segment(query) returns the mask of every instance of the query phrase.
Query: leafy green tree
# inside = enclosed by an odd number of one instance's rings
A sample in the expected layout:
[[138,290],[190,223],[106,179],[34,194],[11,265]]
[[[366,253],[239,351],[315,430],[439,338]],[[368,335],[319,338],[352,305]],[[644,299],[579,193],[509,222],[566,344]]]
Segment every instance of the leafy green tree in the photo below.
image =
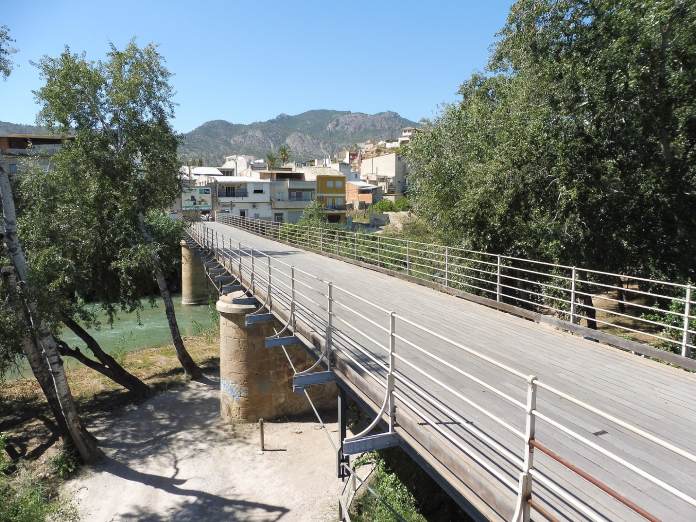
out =
[[177,157],[178,138],[171,127],[170,120],[173,115],[172,91],[169,82],[170,74],[153,44],[141,48],[132,42],[122,51],[112,45],[105,61],[89,62],[85,56],[72,53],[68,48],[57,58],[44,57],[37,66],[46,84],[34,93],[41,106],[40,121],[63,132],[72,131],[75,137],[56,155],[56,171],[68,178],[70,169],[84,179],[92,179],[85,194],[75,199],[77,206],[86,199],[87,205],[74,211],[97,214],[85,218],[93,219],[103,227],[93,229],[108,235],[119,235],[128,240],[127,247],[123,241],[104,244],[105,248],[113,247],[118,260],[115,265],[125,277],[131,272],[146,267],[153,274],[163,301],[177,356],[187,374],[195,378],[201,377],[201,372],[186,349],[180,334],[161,256],[161,249],[146,218],[150,212],[166,209],[180,192]]
[[14,65],[9,56],[15,52],[16,52],[10,45],[14,40],[10,37],[9,27],[2,25],[4,26],[0,26],[0,76],[6,79],[8,78]]
[[305,226],[322,227],[328,225],[328,219],[325,212],[324,206],[318,200],[314,200],[304,208],[303,213],[297,224]]
[[266,160],[267,168],[269,169],[273,169],[277,167],[278,165],[278,156],[272,152],[268,152],[266,156]]
[[666,0],[639,2],[635,0],[519,0],[514,4],[493,51],[487,73],[474,75],[460,87],[461,102],[449,106],[413,138],[405,152],[411,164],[409,189],[417,209],[444,241],[477,249],[540,258],[563,263],[600,267],[615,272],[637,272],[656,277],[694,279],[696,248],[696,148],[696,30],[696,4]]
[[283,165],[287,163],[290,159],[291,154],[290,151],[289,147],[287,145],[283,144],[284,145],[281,145],[278,151],[278,157],[280,161]]
[[110,321],[118,311],[131,312],[141,307],[141,299],[146,292],[155,290],[150,283],[151,276],[146,264],[123,271],[119,254],[128,251],[132,243],[128,227],[123,228],[107,222],[109,210],[116,215],[106,194],[95,197],[100,189],[97,177],[84,178],[81,171],[74,169],[73,155],[67,151],[55,157],[55,167],[46,171],[35,164],[24,165],[19,182],[19,192],[22,200],[19,227],[31,266],[32,278],[39,287],[46,289],[40,296],[47,317],[52,319],[55,333],[59,333],[60,323],[64,324],[84,342],[92,357],[82,353],[78,348],[59,341],[60,355],[73,357],[139,395],[148,395],[149,389],[145,384],[127,371],[101,347],[82,325],[94,323],[94,307],[86,304],[95,303],[106,311]]
[[[29,277],[29,271],[26,257],[17,233],[17,218],[14,194],[10,178],[0,164],[0,207],[2,219],[0,230],[4,248],[0,253],[2,282],[0,288],[3,306],[1,310],[8,320],[0,322],[0,352],[4,361],[15,356],[20,345],[45,396],[63,441],[75,448],[83,461],[89,463],[98,460],[102,455],[93,436],[89,434],[83,425],[70,389],[56,342],[37,300],[38,290]],[[5,59],[1,73],[6,77],[10,74],[12,64]],[[5,29],[4,35],[0,35],[0,51],[9,38]],[[7,56],[0,52],[0,60]]]

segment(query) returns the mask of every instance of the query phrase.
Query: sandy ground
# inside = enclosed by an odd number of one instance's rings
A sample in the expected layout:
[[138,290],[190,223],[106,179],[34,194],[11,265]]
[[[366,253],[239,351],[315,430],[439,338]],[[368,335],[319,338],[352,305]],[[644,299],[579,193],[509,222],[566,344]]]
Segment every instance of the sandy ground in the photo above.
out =
[[[265,423],[266,452],[260,453],[257,426],[239,426],[234,429],[223,424],[218,417],[218,380],[205,383],[193,382],[183,388],[161,394],[138,406],[133,406],[121,416],[107,419],[90,429],[100,440],[108,458],[101,465],[84,471],[66,484],[66,493],[73,496],[83,521],[215,521],[219,520],[290,521],[316,521],[335,520],[337,516],[337,495],[339,483],[335,476],[335,456],[324,431],[308,417],[306,422]],[[326,424],[333,439],[337,439],[336,424]]]

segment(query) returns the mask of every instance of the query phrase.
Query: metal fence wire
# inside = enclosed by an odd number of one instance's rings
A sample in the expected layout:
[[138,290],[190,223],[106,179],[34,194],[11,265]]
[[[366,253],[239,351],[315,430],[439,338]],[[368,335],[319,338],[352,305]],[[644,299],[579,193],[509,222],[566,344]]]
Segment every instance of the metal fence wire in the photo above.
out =
[[651,344],[686,357],[696,356],[696,297],[692,285],[632,276],[435,244],[329,228],[315,227],[233,216],[219,213],[215,216],[219,222],[237,227],[265,237],[403,273],[413,278],[555,316],[568,322],[601,329],[619,336]]

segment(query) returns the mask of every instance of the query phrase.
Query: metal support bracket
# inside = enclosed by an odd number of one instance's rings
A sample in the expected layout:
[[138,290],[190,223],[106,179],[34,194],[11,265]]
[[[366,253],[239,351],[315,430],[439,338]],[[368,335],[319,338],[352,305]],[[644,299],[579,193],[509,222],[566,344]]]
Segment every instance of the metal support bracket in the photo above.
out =
[[265,348],[272,348],[280,346],[288,346],[292,345],[301,344],[301,342],[297,336],[291,335],[292,336],[278,337],[269,337],[265,339]]
[[275,320],[275,316],[270,313],[260,313],[258,314],[254,314],[246,315],[245,320],[245,326],[249,326],[262,323],[270,322]]
[[331,371],[320,371],[322,372],[304,373],[298,373],[293,376],[293,392],[298,393],[302,393],[306,387],[313,385],[322,384],[336,381],[335,374]]
[[242,286],[237,283],[229,283],[231,284],[227,284],[223,285],[221,289],[222,293],[230,293],[242,290]]
[[394,432],[387,432],[363,437],[355,439],[344,439],[343,444],[343,455],[351,455],[398,446],[399,442],[397,434]]
[[223,274],[221,275],[217,275],[213,277],[216,283],[222,286],[233,283],[236,279],[232,276],[228,274]]
[[258,300],[254,297],[236,297],[238,298],[233,298],[232,302],[233,304],[242,305],[256,305]]

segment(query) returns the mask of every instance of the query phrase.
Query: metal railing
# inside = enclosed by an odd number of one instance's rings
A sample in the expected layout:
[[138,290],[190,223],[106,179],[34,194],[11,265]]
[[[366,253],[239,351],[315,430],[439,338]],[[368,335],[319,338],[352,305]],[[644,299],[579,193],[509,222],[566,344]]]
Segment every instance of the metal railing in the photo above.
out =
[[[308,331],[323,341],[321,358],[331,369],[331,361],[339,358],[366,378],[375,382],[386,394],[377,418],[386,416],[390,427],[398,427],[398,411],[408,410],[446,442],[461,451],[516,496],[514,520],[530,521],[531,510],[552,521],[563,506],[592,520],[609,520],[596,500],[588,499],[583,488],[569,480],[568,472],[599,489],[626,509],[648,520],[659,519],[604,480],[632,484],[624,472],[601,479],[585,470],[567,456],[587,453],[597,462],[600,458],[614,463],[653,489],[653,498],[660,491],[668,496],[664,505],[675,505],[670,496],[687,504],[690,513],[696,516],[696,498],[644,468],[646,459],[662,452],[683,459],[680,469],[696,463],[696,455],[650,432],[594,406],[539,379],[428,328],[405,316],[386,309],[330,281],[324,280],[249,245],[233,241],[201,222],[189,228],[190,237],[231,273],[263,302],[262,307],[287,319],[286,329]],[[576,431],[587,412],[613,424],[624,432],[650,446],[648,453],[625,457]],[[537,434],[538,421],[544,422],[545,429],[574,441],[575,447],[569,451],[564,443],[552,450]],[[461,367],[435,352],[434,342],[442,343],[448,355],[456,351],[477,362]],[[563,474],[535,462],[535,448],[567,471]],[[464,383],[476,385],[489,399],[485,405],[463,390]],[[512,405],[520,417],[497,413],[493,400]],[[492,383],[475,374],[482,364],[498,372]],[[442,416],[455,422],[468,438],[459,436],[442,421]],[[515,396],[509,378],[517,381],[525,391],[524,396]],[[551,397],[564,401],[563,422]],[[493,455],[471,443],[470,437],[482,443]],[[500,433],[507,433],[510,442],[501,442]],[[424,337],[429,340],[427,347],[415,340]],[[506,461],[508,468],[502,467],[496,455]],[[446,377],[436,377],[433,366]],[[455,399],[445,400],[446,393]]]
[[696,293],[691,285],[651,279],[453,247],[329,228],[313,227],[220,215],[219,221],[277,240],[349,258],[402,273],[413,278],[474,294],[560,318],[573,324],[585,322],[588,327],[676,352],[685,357],[696,355]]

